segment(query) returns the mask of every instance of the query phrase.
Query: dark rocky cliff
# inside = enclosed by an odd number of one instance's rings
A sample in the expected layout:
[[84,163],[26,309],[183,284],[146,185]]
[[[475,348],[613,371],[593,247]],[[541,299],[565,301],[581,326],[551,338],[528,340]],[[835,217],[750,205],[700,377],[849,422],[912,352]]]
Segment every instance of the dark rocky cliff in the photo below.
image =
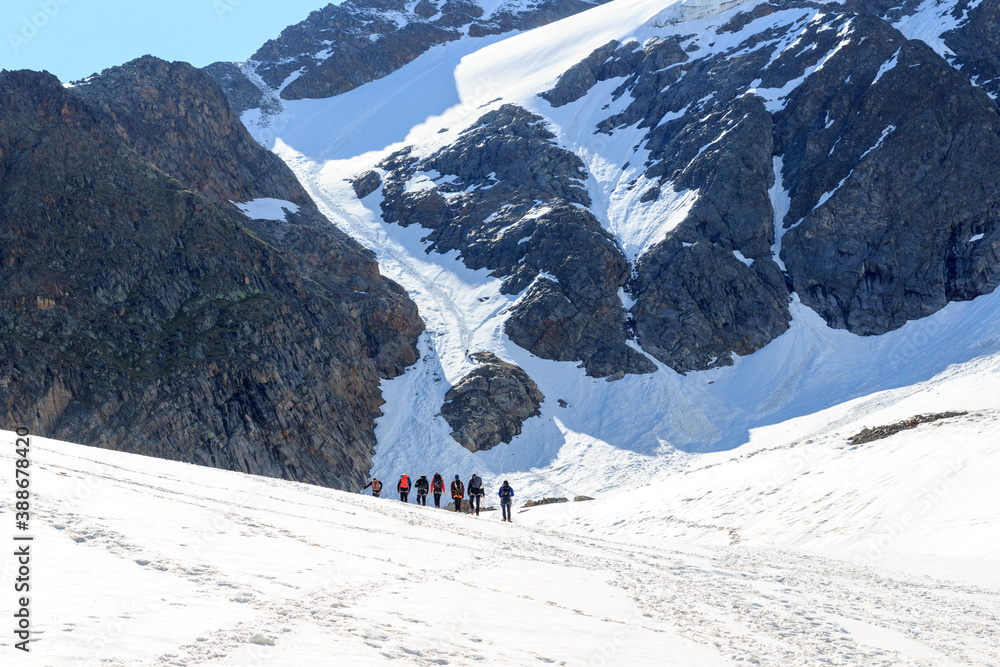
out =
[[[946,34],[949,44],[966,45],[953,65],[918,40],[909,40],[886,21],[913,11],[918,3],[851,4],[817,13],[815,3],[788,1],[745,6],[717,34],[740,33],[741,41],[730,48],[701,55],[689,36],[652,39],[643,44],[610,42],[563,75],[543,97],[556,107],[572,103],[586,95],[597,81],[624,78],[611,97],[625,100],[624,109],[597,124],[596,131],[612,135],[626,127],[646,128],[643,201],[657,199],[663,191],[697,191],[699,197],[686,218],[635,262],[633,325],[642,348],[678,371],[705,369],[760,348],[787,328],[789,292],[794,291],[832,326],[864,335],[880,334],[941,309],[949,301],[970,299],[993,290],[1000,281],[999,153],[1000,115],[986,91],[955,67],[971,61],[972,44],[985,45],[997,2],[975,7],[961,28]],[[782,185],[792,199],[787,216],[776,222],[768,192],[775,182],[771,156],[780,158]],[[986,77],[991,66],[986,55],[977,61],[977,78]],[[755,32],[753,20],[773,15],[782,18]],[[784,232],[778,256],[777,232]]]
[[[422,327],[414,306],[399,287],[380,276],[373,256],[323,220],[286,167],[252,143],[209,78],[190,67],[145,59],[108,73],[85,90],[67,90],[51,75],[23,71],[0,73],[0,311],[0,422],[27,426],[35,433],[105,447],[342,488],[356,488],[370,467],[374,445],[373,420],[380,412],[379,378],[392,376],[417,359],[414,343]],[[302,205],[286,222],[249,220],[225,200],[266,196],[288,199]]]

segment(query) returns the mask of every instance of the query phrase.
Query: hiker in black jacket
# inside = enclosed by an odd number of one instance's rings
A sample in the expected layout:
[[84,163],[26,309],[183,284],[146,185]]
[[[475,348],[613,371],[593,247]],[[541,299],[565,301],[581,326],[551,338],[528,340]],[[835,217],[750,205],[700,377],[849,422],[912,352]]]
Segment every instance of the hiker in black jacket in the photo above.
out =
[[477,474],[473,474],[468,484],[468,491],[470,506],[470,510],[475,512],[476,516],[479,516],[480,512],[481,500],[485,493],[482,480]]
[[421,475],[419,479],[416,481],[415,486],[417,493],[417,502],[421,505],[426,506],[427,497],[430,484],[425,475]]
[[465,494],[465,490],[464,485],[460,479],[460,476],[456,474],[451,486],[451,494],[455,503],[455,511],[460,513],[462,505],[462,501]]

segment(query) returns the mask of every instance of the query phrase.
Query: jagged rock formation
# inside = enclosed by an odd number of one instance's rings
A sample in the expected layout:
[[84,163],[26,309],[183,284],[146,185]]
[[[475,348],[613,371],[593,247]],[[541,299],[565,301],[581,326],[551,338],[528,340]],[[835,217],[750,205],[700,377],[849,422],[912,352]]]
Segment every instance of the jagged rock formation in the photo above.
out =
[[465,448],[473,452],[487,450],[501,443],[508,443],[521,432],[523,422],[531,417],[540,415],[540,406],[545,397],[524,370],[515,365],[503,361],[491,353],[484,352],[471,355],[481,365],[463,378],[447,392],[441,414],[452,429],[452,437]]
[[[323,220],[285,166],[251,142],[213,81],[190,66],[144,59],[110,71],[84,88],[67,90],[51,75],[23,71],[0,73],[0,283],[0,419],[29,427],[33,433],[116,449],[342,488],[355,488],[370,468],[374,446],[373,419],[380,414],[379,379],[396,375],[416,359],[415,341],[422,328],[415,307],[398,286],[382,278],[372,255]],[[300,212],[284,221],[251,221],[226,201],[265,196],[300,202]]]
[[267,99],[260,88],[251,81],[237,64],[229,62],[215,62],[203,68],[204,72],[211,76],[228,97],[234,113],[238,115],[249,109],[260,108],[267,105]]
[[952,14],[955,18],[965,19],[960,28],[945,33],[944,38],[945,44],[955,55],[954,63],[965,74],[995,98],[1000,92],[1000,3],[991,0],[975,3],[971,0],[961,0],[956,2]]
[[225,203],[231,200],[242,202],[264,196],[290,201],[300,206],[311,206],[311,200],[289,169],[277,156],[261,147],[249,134],[219,88],[208,74],[185,63],[170,63],[151,56],[145,56],[121,66],[109,68],[85,84],[71,89],[73,93],[108,113],[122,140],[141,156],[180,181]]
[[[268,41],[251,57],[258,75],[284,99],[322,98],[342,93],[389,74],[434,46],[469,36],[476,37],[529,29],[549,23],[601,4],[603,0],[541,0],[525,4],[517,1],[502,2],[489,12],[473,0],[422,0],[415,2],[400,0],[348,0],[340,4],[331,4],[310,14],[305,20],[282,31],[276,39]],[[240,95],[247,85],[232,71],[232,86],[222,85],[232,96]]]
[[556,145],[541,118],[515,105],[505,105],[482,116],[451,145],[420,161],[407,148],[392,155],[380,165],[386,171],[382,208],[384,220],[406,226],[415,223],[429,230],[429,249],[444,253],[457,249],[470,269],[490,268],[492,275],[506,278],[500,290],[514,295],[527,291],[512,310],[505,331],[515,343],[544,358],[567,361],[581,360],[590,375],[601,377],[617,373],[642,373],[656,370],[652,362],[626,344],[630,334],[618,290],[629,281],[629,265],[617,243],[587,208],[592,203],[583,183],[586,171],[580,158]]
[[[642,146],[647,153],[642,175],[630,184],[642,204],[695,192],[698,197],[683,219],[637,258],[632,285],[634,330],[643,349],[679,371],[707,368],[758,349],[787,328],[789,291],[794,291],[831,325],[865,335],[883,333],[938,310],[948,302],[991,292],[999,281],[1000,227],[997,223],[1000,116],[990,97],[920,41],[910,40],[859,3],[848,3],[855,11],[815,12],[815,3],[789,1],[749,4],[719,28],[720,35],[743,30],[762,17],[778,18],[759,31],[747,30],[733,47],[701,53],[697,36],[670,36],[639,43],[609,43],[567,72],[543,97],[556,107],[571,104],[589,92],[596,82],[626,77],[611,95],[624,108],[596,125],[606,135],[634,125],[648,130]],[[982,44],[995,11],[985,6],[969,10],[969,22],[947,38]],[[769,190],[776,185],[771,155],[779,157],[781,185],[790,197],[790,209],[776,227]],[[894,17],[914,8],[895,7]]]
[[[852,73],[852,85],[831,86],[826,79],[806,80],[790,97],[786,109],[776,115],[777,150],[788,155],[784,170],[794,188],[786,225],[797,225],[785,235],[782,247],[793,289],[833,326],[865,335],[880,334],[937,311],[950,301],[967,300],[993,290],[1000,281],[1000,119],[993,101],[921,42],[908,41],[873,18],[861,16],[853,25],[869,39],[842,49],[844,55],[827,62],[831,77]],[[829,132],[815,132],[816,111],[828,117]]]
[[634,328],[643,349],[677,370],[684,371],[731,363],[731,354],[750,354],[787,329],[789,320],[785,282],[770,252],[774,240],[773,213],[767,191],[773,184],[771,118],[760,100],[740,95],[766,54],[758,54],[747,64],[736,64],[723,57],[692,61],[677,38],[652,39],[644,45],[609,43],[567,72],[544,97],[557,107],[580,99],[597,81],[626,77],[612,96],[630,95],[633,101],[621,112],[601,122],[596,129],[612,136],[617,129],[634,125],[649,129],[645,145],[649,152],[643,177],[634,184],[642,203],[656,201],[664,192],[698,191],[698,198],[685,218],[670,234],[637,257],[632,285]]

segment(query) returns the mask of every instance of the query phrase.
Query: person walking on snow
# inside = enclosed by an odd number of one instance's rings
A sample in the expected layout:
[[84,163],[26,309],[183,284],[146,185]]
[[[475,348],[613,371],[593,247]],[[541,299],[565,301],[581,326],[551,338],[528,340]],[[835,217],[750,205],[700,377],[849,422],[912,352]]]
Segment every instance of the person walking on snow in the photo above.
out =
[[459,475],[456,474],[454,480],[451,484],[451,495],[455,502],[455,511],[457,512],[461,511],[462,500],[465,494],[465,489]]
[[440,509],[440,500],[444,490],[444,483],[443,478],[440,473],[436,472],[431,481],[431,488],[434,498],[435,507]]
[[377,479],[378,478],[373,478],[364,488],[363,486],[362,492],[370,487],[372,490],[372,497],[379,497],[382,489],[382,482]]
[[402,502],[408,502],[408,495],[410,488],[410,482],[408,474],[403,474],[397,486],[398,493]]
[[427,497],[429,488],[429,482],[424,474],[416,481],[415,486],[417,493],[417,501],[419,505],[426,506]]
[[498,494],[500,498],[502,513],[502,521],[511,522],[511,505],[514,495],[514,491],[506,479],[504,481],[499,490]]
[[473,474],[468,484],[468,492],[470,503],[470,509],[474,511],[477,517],[480,513],[481,499],[485,494],[483,487],[482,479],[477,474]]

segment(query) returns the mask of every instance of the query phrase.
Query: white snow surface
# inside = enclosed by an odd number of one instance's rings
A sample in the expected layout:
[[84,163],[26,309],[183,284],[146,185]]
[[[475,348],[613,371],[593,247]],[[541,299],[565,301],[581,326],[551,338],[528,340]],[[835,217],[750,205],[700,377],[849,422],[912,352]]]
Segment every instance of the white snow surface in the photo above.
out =
[[[653,184],[643,178],[645,128],[618,128],[610,135],[594,132],[595,124],[629,104],[628,94],[604,108],[620,80],[599,82],[581,99],[556,109],[536,95],[552,86],[562,72],[611,39],[640,43],[674,29],[653,27],[648,20],[672,3],[661,0],[617,0],[558,22],[514,36],[464,39],[436,47],[388,76],[327,100],[281,101],[284,111],[265,120],[248,114],[243,118],[257,138],[287,162],[323,211],[337,225],[376,253],[382,273],[407,288],[428,328],[418,343],[422,359],[398,378],[381,383],[386,402],[376,428],[378,443],[372,473],[386,480],[408,474],[477,470],[490,484],[505,477],[530,494],[569,495],[601,493],[678,469],[695,452],[731,449],[746,443],[752,429],[820,411],[847,400],[927,380],[952,365],[1000,351],[1000,294],[953,305],[883,336],[865,338],[830,328],[811,310],[794,301],[790,329],[763,349],[728,366],[682,376],[660,365],[657,373],[609,381],[587,377],[577,363],[541,360],[510,342],[502,332],[506,313],[519,297],[500,293],[500,279],[466,268],[456,253],[427,253],[424,229],[385,224],[380,217],[381,188],[359,202],[346,179],[374,166],[390,152],[409,145],[418,158],[451,143],[482,115],[504,103],[516,103],[545,118],[560,144],[584,159],[593,212],[633,260],[671,231],[698,198],[697,191],[676,192],[671,183],[662,184],[660,197],[651,203],[638,201]],[[530,418],[513,442],[474,455],[455,443],[439,411],[447,391],[475,366],[465,352],[489,351],[526,369],[545,396],[540,417]],[[746,33],[715,33],[739,8],[683,23],[684,49],[697,45],[699,56],[739,46]],[[781,10],[751,22],[744,31],[756,33],[773,26],[799,26],[776,41],[773,58],[792,48],[808,20],[824,20],[816,9]],[[770,194],[776,213],[775,257],[779,254],[789,196],[780,182],[781,158],[775,158],[776,183]],[[431,174],[422,185],[411,180],[410,187],[431,187]],[[842,27],[841,40],[848,39],[849,25]],[[780,106],[784,88],[772,97]]]
[[918,39],[923,41],[940,55],[947,59],[955,56],[954,52],[946,46],[943,37],[945,33],[958,27],[965,19],[957,19],[952,15],[953,3],[938,0],[924,0],[917,10],[911,14],[902,18],[892,25],[910,39]]
[[898,56],[901,49],[897,49],[894,53],[890,60],[882,64],[873,80],[871,85],[873,85],[888,71],[896,67],[898,63]]
[[[731,452],[698,455],[642,485],[598,495],[595,500],[523,509],[527,495],[518,486],[513,524],[502,523],[494,510],[475,517],[397,502],[387,483],[382,499],[31,437],[32,653],[17,652],[9,639],[0,649],[3,665],[110,665],[530,664],[629,665],[837,664],[984,665],[1000,662],[996,631],[1000,614],[1000,408],[1000,354],[953,366],[925,383],[860,398],[808,416],[753,430],[748,444]],[[967,412],[854,447],[847,438],[862,429],[944,409]],[[14,433],[0,431],[0,466],[14,469]],[[3,484],[2,521],[11,525],[14,485]],[[0,573],[12,582],[16,565],[12,550],[3,550]],[[486,505],[495,505],[496,486],[490,484]]]
[[232,202],[243,214],[252,219],[260,219],[278,221],[285,221],[288,213],[297,213],[299,209],[298,205],[288,201],[274,198],[258,198],[244,203],[236,202]]

